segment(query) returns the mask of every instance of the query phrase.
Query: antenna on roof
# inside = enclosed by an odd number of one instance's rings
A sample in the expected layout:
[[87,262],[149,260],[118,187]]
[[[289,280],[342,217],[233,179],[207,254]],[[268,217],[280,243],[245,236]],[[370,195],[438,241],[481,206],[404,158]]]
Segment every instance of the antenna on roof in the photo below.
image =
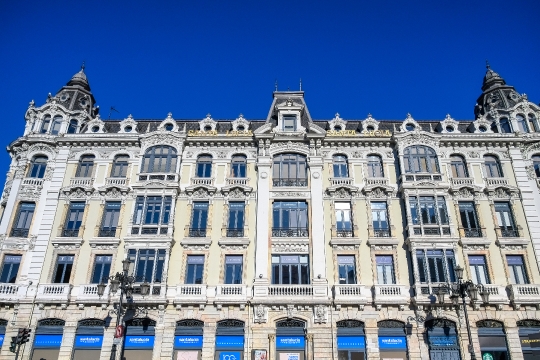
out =
[[302,80],[300,77],[300,85],[299,83],[300,87],[299,85],[300,91],[302,91]]
[[488,60],[486,58],[486,69],[490,70],[488,69],[490,69],[490,65]]
[[111,115],[112,111],[114,111],[118,113],[120,112],[118,110],[113,107],[115,106],[111,106],[110,109],[108,117],[108,120],[110,120]]
[[85,67],[85,61],[83,61],[81,66],[81,70],[84,71]]
[[278,90],[278,82],[276,78],[275,83],[275,92],[279,91]]

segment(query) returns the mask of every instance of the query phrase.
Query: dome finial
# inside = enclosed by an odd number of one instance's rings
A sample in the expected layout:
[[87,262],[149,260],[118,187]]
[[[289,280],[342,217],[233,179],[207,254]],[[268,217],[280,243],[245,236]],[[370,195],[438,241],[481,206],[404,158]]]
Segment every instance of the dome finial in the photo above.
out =
[[490,69],[490,65],[488,60],[486,58],[486,69],[490,70],[488,69]]
[[84,72],[85,66],[85,61],[83,61],[81,67],[81,71]]

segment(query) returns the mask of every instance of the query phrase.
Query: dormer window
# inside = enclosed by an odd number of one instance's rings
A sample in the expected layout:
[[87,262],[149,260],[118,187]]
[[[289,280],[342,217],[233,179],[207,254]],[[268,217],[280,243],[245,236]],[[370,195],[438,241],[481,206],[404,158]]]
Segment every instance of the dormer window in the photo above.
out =
[[174,125],[170,123],[166,123],[164,127],[166,131],[172,131],[174,127]]
[[287,115],[283,115],[283,130],[286,131],[296,131],[296,115],[292,115],[288,114]]
[[405,129],[408,131],[414,131],[415,129],[415,125],[410,123],[409,123],[405,125]]
[[44,134],[48,132],[51,120],[51,116],[49,115],[47,115],[43,118],[41,126],[40,133]]
[[57,135],[60,131],[61,126],[62,122],[62,117],[60,116],[55,116],[52,123],[51,130],[52,131],[50,131],[52,135]]
[[74,119],[72,119],[69,124],[67,132],[69,134],[75,134],[77,131],[78,125],[78,121]]

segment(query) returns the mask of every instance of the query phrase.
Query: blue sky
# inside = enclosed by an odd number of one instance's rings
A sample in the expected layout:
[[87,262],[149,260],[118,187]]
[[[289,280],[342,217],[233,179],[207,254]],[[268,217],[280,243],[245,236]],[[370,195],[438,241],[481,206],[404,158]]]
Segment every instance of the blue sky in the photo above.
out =
[[[297,90],[301,77],[309,110],[315,119],[330,119],[338,111],[344,119],[364,119],[369,112],[377,119],[404,119],[409,111],[416,119],[443,119],[448,112],[457,120],[472,118],[475,101],[479,95],[487,58],[493,68],[521,93],[528,93],[530,101],[540,102],[540,70],[537,63],[540,56],[539,1],[340,1],[130,1],[0,1],[0,106],[5,127],[0,134],[0,143],[6,145],[22,133],[24,126],[24,114],[30,99],[42,106],[48,93],[56,93],[78,70],[84,59],[88,78],[104,119],[111,104],[121,112],[112,118],[123,118],[131,113],[136,118],[165,118],[170,111],[176,119],[191,118],[201,119],[209,112],[215,119],[234,119],[242,112],[247,119],[266,118],[276,78],[281,90]],[[8,155],[0,155],[0,169],[8,169]]]

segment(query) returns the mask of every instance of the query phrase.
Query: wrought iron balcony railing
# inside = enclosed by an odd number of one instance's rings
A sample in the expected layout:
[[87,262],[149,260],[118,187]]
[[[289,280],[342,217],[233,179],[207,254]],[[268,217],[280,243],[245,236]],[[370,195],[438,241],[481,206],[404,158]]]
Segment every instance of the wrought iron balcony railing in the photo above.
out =
[[117,228],[101,228],[99,231],[99,237],[115,237]]
[[308,229],[303,227],[289,227],[285,228],[272,228],[272,237],[308,237]]
[[11,231],[11,236],[14,237],[22,237],[20,238],[28,237],[29,231],[29,229],[19,228],[13,228]]
[[226,236],[229,237],[243,237],[244,235],[244,228],[227,228],[226,231]]
[[463,228],[463,236],[466,237],[482,237],[482,229],[480,228]]
[[500,237],[520,237],[519,230],[517,229],[509,229],[499,228],[498,231]]
[[205,228],[190,228],[189,231],[189,237],[206,237],[207,229]]
[[63,229],[61,235],[62,233],[62,237],[78,237],[79,235],[80,229]]
[[336,236],[339,238],[344,238],[353,237],[353,230],[351,229],[340,229],[336,230]]
[[375,237],[391,237],[391,234],[390,229],[373,229],[374,238]]
[[273,186],[278,187],[304,187],[308,185],[307,182],[307,178],[281,178],[277,179],[273,179]]

